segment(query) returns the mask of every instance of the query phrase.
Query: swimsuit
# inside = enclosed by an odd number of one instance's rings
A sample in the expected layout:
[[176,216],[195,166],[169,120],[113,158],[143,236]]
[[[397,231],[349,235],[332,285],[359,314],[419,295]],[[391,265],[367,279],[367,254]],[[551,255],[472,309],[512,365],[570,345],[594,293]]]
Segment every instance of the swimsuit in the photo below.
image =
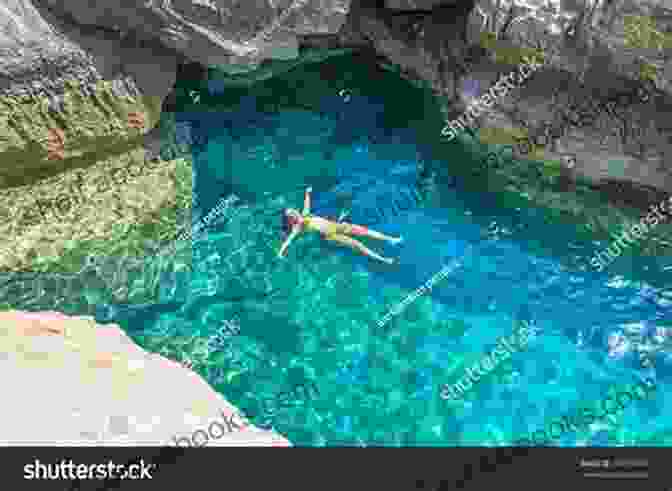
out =
[[328,239],[332,238],[336,235],[348,233],[348,225],[343,223],[329,223],[328,228],[326,234],[312,221],[312,217],[309,215],[304,215],[304,224],[307,230],[313,230],[322,233]]

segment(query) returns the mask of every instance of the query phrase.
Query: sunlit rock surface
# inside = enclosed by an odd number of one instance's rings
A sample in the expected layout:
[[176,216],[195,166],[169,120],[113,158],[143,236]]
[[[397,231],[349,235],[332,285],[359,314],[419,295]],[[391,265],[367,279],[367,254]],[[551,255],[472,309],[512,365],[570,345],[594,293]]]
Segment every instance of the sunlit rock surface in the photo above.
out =
[[[162,356],[146,352],[140,348],[116,325],[97,325],[84,318],[72,318],[65,331],[34,326],[20,327],[13,322],[12,313],[0,313],[0,365],[4,375],[0,380],[4,396],[0,416],[0,445],[175,445],[174,438],[191,437],[196,430],[207,430],[214,421],[223,424],[224,415],[236,413],[236,409],[194,372]],[[289,442],[279,435],[250,426],[242,416],[233,418],[235,425],[219,438],[209,438],[207,446],[289,446]],[[218,436],[222,430],[214,430],[213,435]],[[202,437],[195,439],[200,446]]]

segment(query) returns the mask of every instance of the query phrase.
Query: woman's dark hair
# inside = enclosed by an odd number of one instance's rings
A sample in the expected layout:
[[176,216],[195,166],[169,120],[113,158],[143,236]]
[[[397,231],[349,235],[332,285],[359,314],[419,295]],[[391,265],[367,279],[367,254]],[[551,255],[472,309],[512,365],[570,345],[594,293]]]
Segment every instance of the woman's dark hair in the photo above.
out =
[[286,212],[288,210],[284,209],[282,213],[283,213],[282,220],[282,228],[286,235],[290,233],[293,227],[297,222],[297,221],[294,217],[290,216],[288,216]]
[[294,226],[301,223],[301,218],[296,218],[287,214],[288,209],[284,209],[282,212],[282,228],[285,234],[289,234]]

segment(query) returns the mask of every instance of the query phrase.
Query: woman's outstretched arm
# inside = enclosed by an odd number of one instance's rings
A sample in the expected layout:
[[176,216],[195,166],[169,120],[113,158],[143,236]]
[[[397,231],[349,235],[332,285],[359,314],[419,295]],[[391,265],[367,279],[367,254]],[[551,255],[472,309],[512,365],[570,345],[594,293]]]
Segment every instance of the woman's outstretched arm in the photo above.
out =
[[305,192],[303,214],[306,215],[310,213],[311,201],[311,197],[312,187],[308,187]]
[[284,254],[287,248],[290,244],[293,239],[297,236],[299,232],[298,228],[293,228],[290,234],[284,242],[281,247],[278,253],[278,257],[283,257]]

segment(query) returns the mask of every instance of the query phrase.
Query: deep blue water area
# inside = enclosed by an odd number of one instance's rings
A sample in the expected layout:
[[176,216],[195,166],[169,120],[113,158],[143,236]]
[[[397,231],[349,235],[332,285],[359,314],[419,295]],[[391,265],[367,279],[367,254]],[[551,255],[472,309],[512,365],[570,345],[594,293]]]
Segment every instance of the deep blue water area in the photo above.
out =
[[[436,162],[427,146],[428,132],[441,132],[440,120],[428,112],[428,96],[391,73],[363,67],[346,56],[316,66],[301,67],[245,91],[211,83],[202,87],[202,108],[191,104],[175,115],[179,122],[191,125],[198,141],[194,153],[195,216],[202,217],[223,197],[234,194],[240,198],[233,211],[213,221],[206,236],[194,242],[194,275],[187,301],[143,314],[142,308],[108,310],[105,320],[117,320],[149,348],[158,340],[191,339],[192,345],[177,357],[189,357],[209,382],[257,423],[271,425],[297,445],[505,445],[583,404],[603,399],[611,386],[622,386],[646,374],[658,382],[655,398],[633,404],[614,420],[594,424],[590,431],[565,435],[555,445],[632,445],[644,436],[662,431],[670,424],[670,349],[660,349],[653,370],[640,370],[631,353],[609,356],[608,336],[624,329],[641,330],[650,341],[659,327],[672,327],[672,288],[663,271],[650,271],[641,277],[623,277],[607,270],[598,274],[587,266],[594,251],[605,244],[577,239],[572,225],[552,221],[546,211],[534,208],[502,209],[486,184],[479,190],[446,177],[455,166],[477,165],[457,144],[450,159]],[[282,241],[281,216],[284,207],[301,208],[305,187],[313,186],[313,213],[334,218],[348,209],[348,220],[406,240],[396,246],[364,238],[371,248],[399,260],[397,265],[382,264],[314,236],[298,237],[283,260],[274,257]],[[529,346],[496,368],[459,401],[443,401],[439,396],[440,386],[462,376],[467,363],[478,361],[522,320],[535,328]],[[377,321],[454,260],[458,267],[380,328]],[[241,333],[214,351],[204,352],[203,343],[228,319],[237,318]],[[279,394],[298,394],[291,388],[308,380],[315,384],[318,393],[276,402]],[[566,252],[563,258],[533,246],[533,242]]]

